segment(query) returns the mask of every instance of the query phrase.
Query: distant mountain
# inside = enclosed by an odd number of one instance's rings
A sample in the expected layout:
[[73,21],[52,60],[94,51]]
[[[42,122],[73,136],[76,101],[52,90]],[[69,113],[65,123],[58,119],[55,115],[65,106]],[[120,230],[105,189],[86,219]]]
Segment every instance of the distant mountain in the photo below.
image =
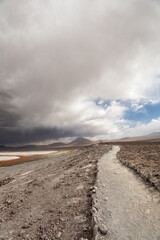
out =
[[124,137],[124,138],[119,139],[121,140],[126,140],[130,138],[128,137]]
[[160,132],[155,132],[150,134],[147,136],[151,136],[160,135]]
[[50,147],[56,148],[63,147],[61,148],[65,147],[64,148],[75,146],[73,147],[90,144],[93,142],[85,138],[81,137],[80,137],[67,144],[63,143],[64,142],[59,142],[53,143],[47,146]]
[[133,137],[129,137],[113,140],[110,141],[114,142],[138,142],[136,141],[141,142],[159,142],[160,140],[160,133],[151,133],[153,134],[142,136]]
[[38,145],[23,145],[15,148],[19,148],[22,149],[20,148],[27,149],[33,149],[39,147]]
[[0,145],[0,149],[3,149],[7,147],[4,145]]
[[13,150],[17,149],[22,150],[34,150],[34,149],[38,150],[42,150],[56,148],[69,148],[67,147],[71,148],[72,146],[74,147],[81,146],[85,145],[90,144],[93,142],[85,138],[80,137],[71,142],[67,144],[66,144],[62,142],[57,142],[47,145],[26,145],[9,147],[4,145],[0,145],[0,149],[1,151],[6,150]]
[[47,146],[51,147],[55,147],[67,145],[65,143],[61,142],[57,142],[55,143],[50,144]]
[[75,145],[73,146],[78,145],[85,145],[90,144],[93,142],[85,138],[81,137],[80,137],[74,140],[70,143],[68,144],[71,145]]

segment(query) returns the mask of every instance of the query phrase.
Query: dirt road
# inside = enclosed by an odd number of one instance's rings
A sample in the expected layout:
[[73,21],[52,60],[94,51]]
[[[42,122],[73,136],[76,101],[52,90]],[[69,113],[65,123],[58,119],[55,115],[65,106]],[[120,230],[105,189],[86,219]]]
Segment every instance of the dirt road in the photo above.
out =
[[96,235],[95,239],[98,240],[106,239],[119,240],[160,240],[160,196],[159,192],[152,187],[147,187],[141,179],[137,176],[129,169],[123,166],[116,158],[116,154],[119,150],[119,146],[114,146],[112,150],[107,154],[103,156],[99,163],[99,171],[97,181],[96,193],[94,198],[95,206],[93,207],[94,217],[97,224],[95,231]]

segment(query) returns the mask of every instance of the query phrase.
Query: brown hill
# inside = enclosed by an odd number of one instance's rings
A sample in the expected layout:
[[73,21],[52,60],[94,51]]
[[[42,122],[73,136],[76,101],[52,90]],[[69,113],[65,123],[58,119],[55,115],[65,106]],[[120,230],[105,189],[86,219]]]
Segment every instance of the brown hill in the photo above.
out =
[[55,143],[49,144],[48,147],[55,147],[67,145],[65,143],[61,142],[57,142]]
[[155,133],[153,134],[152,134],[144,136],[128,137],[123,138],[119,139],[112,140],[108,141],[103,141],[106,142],[160,142],[160,135],[159,133]]
[[74,145],[72,146],[79,145],[85,145],[90,144],[93,142],[85,138],[81,137],[80,137],[74,140],[70,143],[68,144],[70,145]]
[[142,141],[151,142],[155,142],[160,141],[160,134],[155,134],[157,135],[152,135],[144,136],[134,137],[126,139],[120,140],[123,141],[129,142],[132,141]]

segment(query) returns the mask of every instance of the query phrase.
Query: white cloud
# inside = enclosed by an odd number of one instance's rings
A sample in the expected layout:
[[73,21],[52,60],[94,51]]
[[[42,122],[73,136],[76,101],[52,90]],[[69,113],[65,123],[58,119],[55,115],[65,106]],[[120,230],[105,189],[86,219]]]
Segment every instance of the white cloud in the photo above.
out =
[[141,109],[143,109],[144,105],[136,103],[132,103],[131,106],[132,109],[136,112],[140,110]]
[[99,105],[102,105],[104,102],[104,100],[100,99],[98,102]]
[[125,131],[125,130],[119,134],[122,136],[141,136],[149,134],[156,132],[159,132],[160,130],[160,117],[156,119],[152,119],[149,123],[143,124],[145,123],[137,123],[137,124],[134,128],[130,128]]

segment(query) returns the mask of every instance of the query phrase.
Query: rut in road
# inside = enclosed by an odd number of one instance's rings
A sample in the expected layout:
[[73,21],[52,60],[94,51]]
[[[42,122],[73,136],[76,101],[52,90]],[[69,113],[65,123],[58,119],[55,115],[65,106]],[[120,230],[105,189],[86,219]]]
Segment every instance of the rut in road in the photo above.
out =
[[[97,177],[96,189],[96,193],[94,197],[94,204],[93,208],[95,223],[96,221],[95,232],[95,239],[98,240],[108,239],[117,240],[160,240],[160,193],[152,187],[148,187],[142,180],[129,169],[121,164],[116,157],[116,153],[121,149],[117,146],[113,146],[113,149],[107,154],[102,157],[98,165],[99,171]],[[109,230],[106,235],[100,234],[100,228],[104,226]]]

